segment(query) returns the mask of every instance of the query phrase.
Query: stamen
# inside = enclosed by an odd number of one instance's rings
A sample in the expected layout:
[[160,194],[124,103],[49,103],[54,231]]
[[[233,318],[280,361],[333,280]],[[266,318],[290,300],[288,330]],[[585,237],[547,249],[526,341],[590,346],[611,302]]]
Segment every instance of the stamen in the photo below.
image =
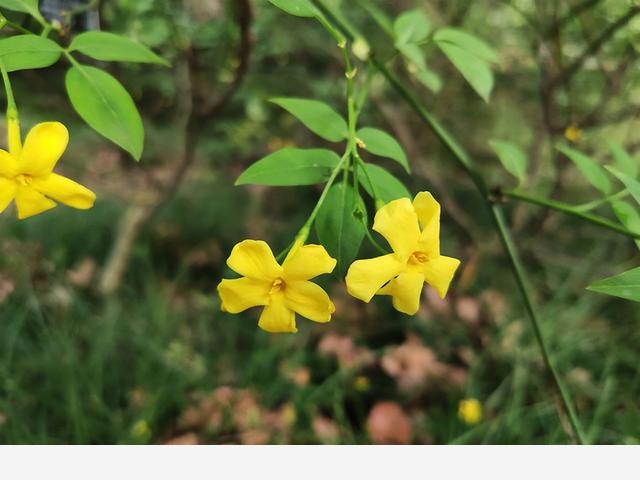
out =
[[414,264],[423,263],[427,262],[429,259],[429,255],[423,252],[413,252],[410,258],[409,257],[409,262]]
[[15,177],[15,178],[17,182],[24,186],[28,186],[32,183],[33,179],[32,175],[26,174],[20,174]]
[[277,278],[273,283],[271,288],[269,294],[274,294],[279,292],[283,290],[285,286],[284,282],[281,278]]

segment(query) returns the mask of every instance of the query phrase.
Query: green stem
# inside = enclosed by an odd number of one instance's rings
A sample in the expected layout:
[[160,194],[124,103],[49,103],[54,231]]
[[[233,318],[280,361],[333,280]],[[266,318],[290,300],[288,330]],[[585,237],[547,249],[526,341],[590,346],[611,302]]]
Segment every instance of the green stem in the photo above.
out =
[[525,308],[529,316],[538,345],[546,367],[558,389],[572,429],[577,441],[585,445],[586,441],[573,406],[572,400],[551,359],[542,333],[538,316],[532,301],[526,273],[510,230],[506,222],[502,208],[496,204],[491,205],[491,211],[506,252],[507,252],[516,281],[524,302]]
[[384,249],[375,239],[372,234],[366,221],[367,220],[363,221],[365,229],[365,233],[367,238],[374,248],[379,251],[382,255],[386,255],[390,253],[389,251]]
[[349,157],[349,152],[346,152],[342,157],[339,162],[333,170],[323,190],[319,199],[307,220],[297,233],[295,239],[282,251],[275,257],[280,262],[299,238],[306,240],[311,230],[314,221],[324,202],[329,191],[343,167],[344,164]]
[[[561,396],[563,406],[568,415],[574,435],[578,442],[585,443],[583,435],[569,395],[550,358],[541,331],[538,318],[533,306],[532,297],[527,285],[526,272],[521,263],[509,229],[505,221],[501,207],[492,203],[486,184],[475,168],[470,156],[438,120],[429,113],[409,90],[385,65],[372,54],[372,63],[387,79],[405,101],[432,130],[443,143],[472,181],[493,216],[497,231],[502,240],[506,252],[510,259],[513,272],[517,282],[545,364]],[[348,31],[342,28],[335,15],[330,15],[330,10],[319,0],[310,0],[317,6],[321,6],[322,10],[328,15],[342,33],[348,36]]]
[[63,50],[62,52],[64,56],[68,59],[71,64],[75,67],[81,68],[81,67],[80,63],[76,60],[70,52],[66,50]]
[[580,205],[577,205],[573,208],[577,211],[582,212],[587,212],[599,207],[612,201],[624,198],[631,194],[626,188],[616,193],[600,199]]
[[300,231],[299,236],[304,233],[308,233],[317,215],[325,200],[329,190],[335,181],[338,175],[347,161],[351,153],[347,151],[342,157],[339,162],[333,170],[323,190],[319,199],[309,217]]
[[570,215],[598,226],[635,239],[640,239],[640,232],[634,232],[603,217],[596,215],[579,211],[574,206],[549,199],[530,195],[516,191],[507,191],[503,193],[510,198],[532,204],[541,206]]
[[21,33],[26,34],[33,34],[33,32],[29,30],[14,22],[10,21],[7,20],[6,25]]
[[3,61],[0,59],[0,70],[2,77],[7,98],[7,116],[9,116],[9,112],[13,111],[17,112],[17,108],[11,84],[6,67]]

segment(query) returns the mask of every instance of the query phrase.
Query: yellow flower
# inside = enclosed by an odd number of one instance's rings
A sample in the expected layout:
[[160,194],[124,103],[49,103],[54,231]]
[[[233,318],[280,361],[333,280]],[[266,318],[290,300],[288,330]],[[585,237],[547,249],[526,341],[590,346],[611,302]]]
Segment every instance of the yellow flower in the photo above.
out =
[[393,305],[398,311],[411,315],[418,311],[423,284],[426,282],[435,288],[441,298],[445,296],[455,272],[460,263],[457,259],[440,255],[440,205],[429,192],[420,192],[412,202],[406,198],[392,201],[380,209],[376,214],[373,229],[382,235],[392,248],[393,253],[371,259],[355,261],[350,267],[346,277],[347,288],[351,295],[366,302],[370,301],[375,294],[393,296]]
[[464,399],[459,402],[458,411],[458,415],[461,420],[465,423],[469,425],[474,425],[478,423],[482,420],[482,406],[477,399],[472,398],[470,399]]
[[571,124],[565,129],[564,134],[565,138],[568,140],[573,143],[577,143],[582,137],[582,131],[577,125],[573,124]]
[[225,279],[217,286],[222,303],[222,310],[231,313],[238,313],[255,306],[264,306],[258,325],[264,330],[270,332],[297,332],[295,317],[296,313],[313,321],[324,323],[329,321],[335,308],[326,292],[319,286],[309,280],[319,275],[332,272],[337,262],[319,245],[303,245],[303,241],[297,241],[292,248],[282,265],[278,264],[269,246],[264,241],[246,240],[236,245],[227,261],[227,266],[244,277],[237,279]]
[[77,209],[87,209],[93,206],[95,199],[95,194],[81,185],[52,171],[68,145],[68,132],[65,126],[58,122],[39,123],[28,133],[23,148],[21,144],[19,128],[17,121],[9,121],[9,152],[0,149],[0,213],[2,213],[15,198],[19,219],[24,219],[43,212],[56,206],[55,200]]

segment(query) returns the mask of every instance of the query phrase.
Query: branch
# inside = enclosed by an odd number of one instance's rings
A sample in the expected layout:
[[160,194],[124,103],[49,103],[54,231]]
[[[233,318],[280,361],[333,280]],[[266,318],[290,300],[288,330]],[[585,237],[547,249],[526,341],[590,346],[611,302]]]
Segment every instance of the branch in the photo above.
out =
[[252,43],[250,30],[253,18],[251,0],[237,0],[235,14],[240,33],[240,40],[237,51],[238,62],[233,79],[226,91],[216,100],[200,109],[195,109],[196,105],[205,103],[206,93],[197,92],[193,87],[193,79],[197,70],[197,58],[192,52],[188,52],[176,74],[180,76],[176,83],[183,88],[177,97],[180,101],[177,110],[176,123],[180,125],[184,133],[182,154],[175,165],[167,183],[155,186],[154,200],[144,205],[132,206],[122,219],[112,251],[103,270],[99,284],[100,294],[110,295],[118,289],[127,266],[132,247],[139,233],[175,194],[184,180],[189,169],[195,160],[198,143],[203,127],[221,113],[240,87],[249,67]]
[[[580,443],[585,443],[584,437],[570,397],[549,355],[545,341],[540,328],[540,322],[534,307],[526,273],[510,231],[505,221],[501,206],[493,201],[484,181],[475,168],[471,158],[467,152],[436,118],[431,115],[411,92],[379,59],[372,55],[371,64],[381,72],[405,102],[415,111],[425,124],[431,128],[435,134],[444,144],[463,171],[467,174],[474,184],[484,203],[491,213],[498,233],[510,262],[515,279],[519,289],[547,370],[559,391],[576,440]],[[321,0],[311,0],[313,4],[329,17],[331,21],[349,40],[353,41],[352,35]]]
[[589,58],[594,55],[614,36],[617,31],[627,25],[636,15],[640,14],[640,5],[634,5],[621,17],[602,32],[602,34],[591,42],[577,59],[561,72],[551,81],[551,87],[568,82],[582,67]]

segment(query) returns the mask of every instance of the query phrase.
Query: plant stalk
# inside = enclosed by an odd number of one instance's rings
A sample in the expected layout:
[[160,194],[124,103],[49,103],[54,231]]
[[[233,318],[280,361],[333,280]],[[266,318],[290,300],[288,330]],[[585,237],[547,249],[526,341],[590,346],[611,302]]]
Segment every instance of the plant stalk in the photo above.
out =
[[512,190],[503,192],[507,197],[528,203],[541,206],[570,215],[598,226],[635,239],[640,239],[640,232],[632,231],[603,217],[596,215],[579,211],[576,207],[568,204],[541,197],[535,196]]
[[[492,215],[497,230],[510,261],[514,276],[518,284],[528,316],[532,325],[544,362],[560,394],[563,406],[567,414],[575,438],[579,443],[584,444],[585,440],[570,397],[550,358],[535,309],[533,305],[532,296],[529,290],[526,272],[520,260],[516,246],[500,206],[492,202],[486,184],[475,168],[470,156],[438,120],[425,109],[421,103],[387,67],[372,54],[371,62],[374,67],[382,73],[397,92],[405,101],[432,130],[443,143],[472,181]],[[351,38],[348,30],[343,27],[335,15],[331,15],[331,10],[320,0],[310,0],[322,11],[329,16],[335,27],[343,33],[347,38]]]

